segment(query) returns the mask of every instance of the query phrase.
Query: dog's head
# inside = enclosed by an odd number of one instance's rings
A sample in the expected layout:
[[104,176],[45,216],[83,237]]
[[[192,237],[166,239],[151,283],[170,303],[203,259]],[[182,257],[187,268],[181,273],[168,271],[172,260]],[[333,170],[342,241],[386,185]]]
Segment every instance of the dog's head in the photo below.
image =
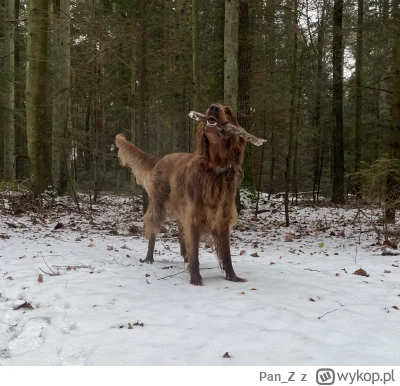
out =
[[199,124],[197,131],[197,152],[200,153],[204,160],[210,164],[222,167],[226,167],[235,163],[240,165],[243,160],[243,152],[245,147],[245,143],[243,139],[225,129],[227,124],[239,125],[236,117],[231,107],[220,104],[212,104],[207,109],[205,113],[206,117],[206,121]]
[[232,110],[229,106],[225,106],[220,104],[212,104],[207,108],[206,113],[206,121],[204,125],[204,132],[208,139],[212,143],[218,143],[225,137],[231,138],[232,134],[226,131],[223,126],[229,123],[234,125],[238,125],[237,119]]

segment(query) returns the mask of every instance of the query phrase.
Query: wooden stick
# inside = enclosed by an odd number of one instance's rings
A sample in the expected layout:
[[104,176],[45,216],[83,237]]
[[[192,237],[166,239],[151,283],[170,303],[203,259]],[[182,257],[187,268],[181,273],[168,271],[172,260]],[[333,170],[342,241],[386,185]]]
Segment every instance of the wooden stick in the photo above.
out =
[[[218,130],[223,129],[237,135],[242,138],[246,141],[257,146],[263,145],[267,140],[259,138],[247,132],[244,128],[240,126],[236,126],[229,123],[225,125],[219,125]],[[193,111],[188,114],[191,119],[200,122],[207,122],[207,117],[203,114]]]

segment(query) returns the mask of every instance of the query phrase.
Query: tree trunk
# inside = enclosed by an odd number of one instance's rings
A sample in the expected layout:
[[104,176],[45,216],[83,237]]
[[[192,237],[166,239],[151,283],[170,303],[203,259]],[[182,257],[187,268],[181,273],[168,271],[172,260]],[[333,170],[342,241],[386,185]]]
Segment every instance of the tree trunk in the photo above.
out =
[[27,62],[26,79],[26,102],[28,145],[28,153],[30,161],[33,189],[35,194],[40,194],[51,185],[51,132],[48,120],[46,101],[47,44],[48,28],[48,0],[28,0]]
[[175,128],[174,133],[176,137],[175,140],[175,152],[187,152],[189,148],[188,126],[186,97],[187,81],[191,77],[188,77],[188,58],[186,58],[186,50],[184,47],[186,42],[185,37],[187,33],[185,11],[185,6],[186,0],[177,0],[176,3],[175,16],[176,20],[175,47],[176,52],[175,59],[175,68],[173,72],[173,75],[175,79],[174,86],[174,101],[173,108],[175,112]]
[[[67,175],[61,172],[64,167],[67,167],[71,146],[70,141],[69,118],[70,94],[70,0],[56,0],[54,3],[54,15],[53,19],[54,27],[54,39],[53,43],[54,49],[54,54],[55,70],[53,75],[54,79],[54,88],[52,130],[52,175],[54,188],[60,193],[65,189],[65,180],[62,184],[61,178],[61,174]],[[62,185],[64,189],[60,189]]]
[[[239,26],[238,32],[239,36],[238,53],[238,81],[237,114],[239,123],[249,131],[251,131],[251,120],[252,116],[251,111],[250,93],[251,81],[251,48],[250,29],[251,19],[249,4],[247,1],[241,1],[239,7]],[[253,191],[255,190],[254,178],[253,157],[252,147],[247,145],[245,153],[243,166],[244,172],[243,186]]]
[[338,204],[344,203],[344,144],[343,121],[343,35],[342,24],[343,0],[334,0],[333,17],[333,53],[332,57],[333,71],[333,89],[332,102],[334,121],[334,125],[332,138],[333,146],[333,173],[332,196],[332,202]]
[[[393,3],[393,18],[397,24],[397,31],[393,46],[393,89],[392,115],[391,122],[390,152],[389,157],[395,160],[400,160],[400,28],[398,22],[399,15],[398,0]],[[399,172],[391,171],[387,178],[387,206],[385,216],[387,222],[395,223],[395,216],[396,206],[394,203],[398,200],[400,189]]]
[[211,93],[211,101],[224,103],[224,48],[225,12],[225,0],[215,0],[213,5],[215,14],[216,14],[217,23],[215,27],[216,33],[215,45],[221,48],[216,52],[215,63],[215,70],[216,68],[215,79],[212,84]]
[[297,0],[294,0],[293,13],[293,20],[292,24],[293,28],[293,41],[291,63],[291,95],[290,106],[289,127],[288,150],[286,158],[285,183],[285,196],[284,200],[285,208],[285,221],[287,228],[290,224],[289,211],[289,194],[291,190],[291,185],[293,169],[293,154],[294,132],[296,109],[296,90],[297,60],[298,38],[298,4]]
[[238,89],[238,40],[239,18],[239,0],[225,0],[225,19],[224,42],[224,103],[232,108],[235,113],[237,113]]
[[[104,62],[103,34],[100,33],[96,49],[96,80],[94,106],[94,113],[95,117],[94,121],[95,137],[95,160],[93,170],[93,186],[94,190],[93,201],[97,202],[104,181],[106,170],[106,149],[105,142],[104,111],[104,94],[103,90]],[[103,14],[102,17],[102,21],[104,21]]]
[[192,0],[192,54],[192,65],[193,87],[193,103],[192,110],[197,111],[200,109],[199,101],[200,93],[199,62],[199,26],[198,17],[199,7],[198,0]]
[[314,157],[315,167],[313,189],[313,201],[315,202],[317,198],[317,193],[320,189],[320,178],[322,171],[322,156],[323,148],[322,144],[323,140],[323,129],[321,123],[321,100],[322,88],[323,64],[324,46],[325,24],[326,0],[324,0],[322,5],[320,21],[318,28],[317,45],[317,73],[316,88],[315,105],[313,125],[316,138],[315,145],[315,155]]
[[[137,114],[137,107],[136,84],[137,80],[136,71],[137,64],[136,57],[137,53],[136,47],[136,43],[133,43],[131,59],[131,86],[130,95],[131,117],[131,141],[136,144],[137,133],[137,120],[136,122]],[[136,182],[136,179],[133,173],[130,173],[131,179],[131,184],[134,194],[137,194],[138,186]]]
[[[356,84],[355,93],[356,91],[355,100],[355,168],[354,172],[358,172],[360,168],[361,156],[361,147],[362,137],[361,133],[362,121],[362,83],[363,61],[363,22],[364,4],[364,0],[358,0],[358,10],[357,33],[357,37],[355,79]],[[356,190],[358,196],[359,194],[359,184],[360,183],[356,182]]]
[[15,45],[14,32],[15,6],[15,0],[5,0],[5,15],[6,19],[5,24],[5,39],[4,50],[5,54],[4,63],[5,78],[4,97],[4,179],[7,181],[13,181],[15,178],[15,138],[14,115],[15,94],[14,85],[14,57]]
[[[275,0],[268,0],[266,9],[267,31],[267,53],[269,76],[269,83],[270,95],[275,96],[276,89],[275,85],[276,81],[275,77],[276,65],[276,26],[275,15],[276,9],[275,4]],[[271,151],[270,177],[268,192],[268,198],[269,200],[274,190],[275,163],[276,159],[276,106],[275,98],[272,97],[268,104],[266,104],[266,109],[268,106],[268,116],[271,129],[270,143]]]
[[[239,43],[238,39],[239,29],[239,0],[225,0],[225,17],[224,40],[224,104],[229,105],[236,114],[238,113],[237,107],[238,99],[238,49]],[[240,190],[238,189],[235,200],[236,202],[236,207],[240,210],[241,208],[240,195]]]
[[[145,122],[146,120],[146,102],[147,60],[147,10],[147,0],[140,0],[140,55],[139,90],[139,108],[138,119],[137,142],[138,147],[145,151],[147,150],[147,145],[146,147],[147,139]],[[148,201],[148,196],[144,188],[142,188],[143,212],[147,211]]]

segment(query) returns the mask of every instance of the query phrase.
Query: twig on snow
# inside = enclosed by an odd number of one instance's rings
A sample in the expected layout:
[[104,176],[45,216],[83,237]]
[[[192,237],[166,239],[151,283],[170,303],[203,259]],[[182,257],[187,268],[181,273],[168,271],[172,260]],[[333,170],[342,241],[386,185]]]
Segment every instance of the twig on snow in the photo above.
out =
[[53,274],[53,275],[57,275],[56,274],[49,266],[45,260],[43,254],[40,252],[41,255],[43,260],[44,261],[46,265]]
[[318,319],[321,319],[322,318],[326,315],[330,313],[332,313],[338,310],[339,309],[335,309],[333,310],[327,311],[326,313],[321,316],[318,317]]
[[164,279],[179,275],[180,274],[188,271],[186,270],[188,269],[186,269],[182,271],[174,274],[159,278],[156,279],[159,280],[164,280]]

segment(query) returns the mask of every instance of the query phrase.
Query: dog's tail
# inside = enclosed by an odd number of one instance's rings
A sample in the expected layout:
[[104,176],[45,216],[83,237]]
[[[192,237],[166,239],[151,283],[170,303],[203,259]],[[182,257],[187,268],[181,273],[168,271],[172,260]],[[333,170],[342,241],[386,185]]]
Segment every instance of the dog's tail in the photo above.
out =
[[116,145],[119,149],[118,156],[122,165],[130,168],[135,176],[138,184],[143,186],[148,191],[150,181],[151,171],[159,160],[159,158],[143,151],[127,140],[123,134],[116,135]]

